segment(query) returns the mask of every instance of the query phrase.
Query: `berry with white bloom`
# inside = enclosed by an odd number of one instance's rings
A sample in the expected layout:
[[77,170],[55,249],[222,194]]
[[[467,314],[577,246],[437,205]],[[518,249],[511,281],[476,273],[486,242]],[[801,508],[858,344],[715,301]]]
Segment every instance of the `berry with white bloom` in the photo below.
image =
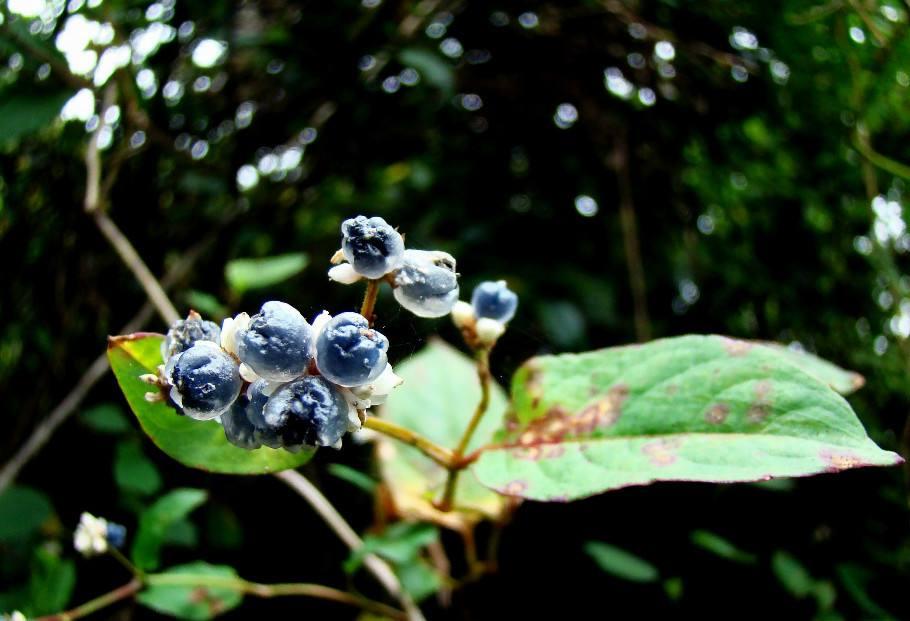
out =
[[96,517],[84,511],[80,517],[80,521],[74,533],[74,548],[86,557],[103,554],[108,551],[110,546],[120,547],[124,544],[126,531],[123,526],[109,522],[103,518]]
[[306,370],[311,360],[310,352],[312,336],[311,326],[295,308],[283,302],[269,301],[262,305],[259,313],[250,318],[248,324],[237,329],[235,337],[237,355],[242,362],[260,376],[272,381],[286,382],[301,376]]
[[165,360],[188,349],[196,342],[202,340],[218,343],[220,339],[221,329],[216,323],[202,319],[200,315],[194,311],[190,311],[188,317],[177,321],[170,327],[162,344],[162,358]]
[[428,318],[440,317],[449,313],[458,300],[459,290],[454,258],[445,252],[437,251],[406,250],[402,263],[394,275],[394,297],[406,309],[418,316]]
[[475,315],[479,318],[489,318],[505,324],[514,317],[518,303],[518,296],[508,288],[504,280],[482,282],[473,291],[471,302]]
[[165,368],[165,378],[171,388],[169,394],[171,399],[187,416],[199,420],[208,420],[219,416],[227,411],[239,395],[242,385],[237,361],[217,344],[209,341],[199,341],[182,353],[169,359]]
[[403,237],[380,217],[372,217],[358,216],[344,221],[342,225],[342,252],[344,257],[358,274],[371,279],[377,279],[392,271],[400,264],[404,250]]
[[290,450],[304,446],[328,446],[339,448],[342,436],[349,430],[348,404],[338,388],[321,376],[306,376],[297,380],[281,385],[269,398],[263,411],[264,422],[267,430],[281,438],[283,446]]
[[347,387],[366,385],[376,379],[386,369],[387,361],[388,339],[378,331],[370,328],[368,320],[355,312],[346,312],[335,316],[323,327],[316,340],[316,365],[322,375],[335,384]]

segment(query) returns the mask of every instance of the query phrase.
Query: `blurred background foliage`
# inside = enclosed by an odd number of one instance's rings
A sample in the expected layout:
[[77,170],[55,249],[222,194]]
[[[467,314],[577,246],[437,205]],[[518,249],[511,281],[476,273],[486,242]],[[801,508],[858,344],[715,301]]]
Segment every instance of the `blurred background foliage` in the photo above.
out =
[[[219,318],[277,297],[309,314],[353,309],[361,291],[329,285],[325,274],[342,219],[358,213],[381,215],[405,233],[409,246],[442,248],[457,256],[464,291],[483,279],[505,277],[522,298],[519,314],[493,359],[495,374],[504,384],[520,361],[536,353],[580,350],[694,331],[789,342],[863,373],[868,385],[851,400],[876,443],[906,453],[910,358],[910,238],[901,212],[910,171],[910,47],[908,5],[897,0],[752,1],[620,0],[553,2],[206,0],[5,0],[0,27],[0,249],[4,262],[0,300],[0,385],[4,407],[0,457],[9,460],[144,302],[144,295],[84,210],[88,132],[100,128],[103,205],[157,275],[170,272],[174,303]],[[910,550],[905,472],[874,469],[764,485],[668,484],[625,490],[569,505],[525,504],[503,536],[498,573],[439,598],[447,590],[424,571],[417,579],[431,619],[586,613],[619,617],[853,619],[910,618],[906,588]],[[86,509],[134,528],[163,495],[188,486],[208,490],[204,504],[173,521],[160,537],[168,564],[201,558],[233,565],[245,578],[345,584],[344,549],[306,507],[271,479],[221,477],[188,471],[156,451],[126,414],[107,374],[0,498],[0,608],[46,614],[119,585],[123,573],[107,561],[76,561],[69,541],[80,512]],[[375,524],[371,491],[370,448],[321,453],[307,471],[361,531]],[[383,298],[378,313],[396,361],[414,353],[433,330],[457,343],[449,323],[417,321]],[[313,613],[322,618],[352,618],[356,614],[318,601],[252,601],[225,618]],[[127,606],[99,618],[155,618],[152,612]],[[116,106],[98,118],[106,94]],[[145,327],[161,332],[164,322],[153,317]]]

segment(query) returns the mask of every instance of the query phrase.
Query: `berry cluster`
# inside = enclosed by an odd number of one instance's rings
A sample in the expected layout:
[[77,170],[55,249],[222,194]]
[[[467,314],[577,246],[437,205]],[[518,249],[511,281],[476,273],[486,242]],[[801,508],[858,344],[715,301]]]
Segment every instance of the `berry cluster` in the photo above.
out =
[[162,346],[163,363],[158,375],[145,378],[165,389],[169,402],[183,414],[197,420],[219,419],[228,440],[234,445],[251,450],[263,446],[295,452],[306,446],[339,446],[344,433],[360,427],[359,411],[381,402],[386,394],[400,382],[387,361],[388,340],[357,313],[343,313],[333,317],[324,312],[310,324],[295,308],[281,301],[268,301],[251,317],[245,313],[226,319],[220,328],[194,312],[171,327]]
[[369,218],[359,216],[345,221],[342,226],[343,237],[341,250],[333,257],[333,262],[338,264],[328,272],[331,279],[344,284],[351,284],[365,278],[371,280],[385,280],[393,287],[395,299],[407,310],[418,316],[428,318],[441,317],[449,313],[458,300],[459,288],[454,258],[446,252],[405,249],[403,237],[380,217]]

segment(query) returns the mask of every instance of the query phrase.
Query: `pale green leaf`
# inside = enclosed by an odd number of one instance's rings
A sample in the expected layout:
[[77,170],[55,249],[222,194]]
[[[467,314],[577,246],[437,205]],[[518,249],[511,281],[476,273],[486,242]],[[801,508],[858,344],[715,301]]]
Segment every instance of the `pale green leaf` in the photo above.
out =
[[170,491],[160,498],[141,514],[131,551],[133,560],[138,567],[147,570],[156,568],[159,564],[160,549],[173,525],[183,520],[195,509],[204,503],[208,494],[203,490],[187,488]]
[[261,258],[250,258],[236,259],[228,262],[225,267],[225,276],[230,288],[239,294],[250,290],[270,287],[286,280],[298,274],[306,268],[309,259],[302,252]]
[[124,441],[117,444],[114,462],[114,477],[119,487],[123,490],[141,495],[149,495],[154,494],[160,490],[162,483],[161,477],[156,467],[143,452],[138,442],[132,441]]
[[836,472],[857,467],[901,464],[899,455],[879,448],[870,440],[849,404],[824,381],[804,372],[792,361],[792,352],[718,336],[686,336],[659,340],[648,344],[606,349],[575,355],[545,356],[532,359],[517,372],[512,385],[513,408],[497,441],[488,445],[471,468],[483,483],[502,493],[537,500],[571,500],[622,487],[661,481],[739,482]]
[[639,557],[617,547],[603,542],[591,541],[585,544],[585,551],[597,564],[602,570],[615,576],[627,580],[637,582],[655,582],[659,577],[659,572],[653,565]]
[[139,603],[158,612],[181,619],[192,621],[206,621],[235,608],[242,603],[243,594],[235,585],[236,571],[228,566],[210,564],[202,562],[196,562],[173,567],[162,573],[150,577],[148,587],[135,597]]

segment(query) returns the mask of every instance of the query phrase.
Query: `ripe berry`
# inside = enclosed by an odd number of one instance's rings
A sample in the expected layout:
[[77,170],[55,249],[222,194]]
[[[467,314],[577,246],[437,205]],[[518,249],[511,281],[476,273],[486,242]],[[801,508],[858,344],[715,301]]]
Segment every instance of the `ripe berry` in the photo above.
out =
[[236,336],[238,358],[260,376],[272,381],[289,381],[303,374],[309,365],[311,358],[310,350],[312,335],[311,326],[295,308],[283,302],[271,301],[262,305],[259,313],[250,318],[248,327],[239,331]]
[[375,379],[384,371],[387,364],[388,339],[377,331],[370,328],[368,320],[355,312],[346,312],[333,317],[323,328],[316,340],[316,363],[320,373],[333,383],[348,387],[361,386],[369,383]]
[[199,340],[203,340],[218,343],[220,338],[220,327],[214,322],[203,320],[199,314],[191,310],[186,320],[177,320],[168,331],[162,346],[162,358],[165,360],[186,350]]
[[394,294],[397,301],[405,308],[416,315],[427,318],[440,317],[448,314],[458,300],[459,290],[454,258],[446,253],[438,251],[406,250],[400,268],[396,271],[394,281],[395,285]]
[[122,548],[125,542],[127,532],[125,526],[111,522],[107,522],[106,529],[106,538],[109,545],[115,548]]
[[257,435],[257,429],[249,419],[248,410],[250,403],[246,396],[241,396],[228,411],[220,416],[226,439],[232,444],[240,448],[251,450],[259,448],[262,444]]
[[367,218],[363,216],[358,216],[352,219],[345,220],[342,225],[342,252],[345,258],[353,267],[356,272],[367,278],[377,279],[396,268],[401,261],[404,250],[404,243],[401,235],[380,217]]
[[348,428],[347,403],[337,388],[324,378],[317,376],[307,376],[280,386],[269,398],[263,412],[266,428],[280,437],[284,447],[290,449],[304,446],[337,446]]
[[506,323],[514,317],[518,303],[518,296],[508,288],[504,280],[498,281],[488,281],[480,283],[473,291],[471,302],[475,313],[478,318],[487,318]]
[[165,371],[168,382],[171,386],[170,397],[186,415],[198,420],[209,420],[226,412],[237,398],[241,390],[242,382],[239,373],[239,366],[235,359],[213,342],[207,341],[197,341],[189,349],[169,359]]

